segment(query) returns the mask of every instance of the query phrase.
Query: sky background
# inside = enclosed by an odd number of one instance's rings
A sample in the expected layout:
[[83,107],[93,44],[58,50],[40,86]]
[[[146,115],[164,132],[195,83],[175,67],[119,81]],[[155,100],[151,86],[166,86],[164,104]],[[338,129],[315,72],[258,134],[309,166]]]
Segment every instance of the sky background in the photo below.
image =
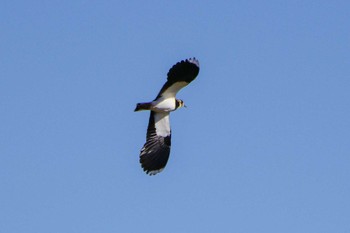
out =
[[[13,1],[3,0],[0,5],[0,233],[61,233],[159,232],[176,233],[180,232],[295,233],[325,232],[350,233],[350,5],[349,1],[187,1],[134,1]],[[133,112],[136,102],[153,100],[164,83],[169,68],[178,61],[194,56],[200,60],[201,69],[197,79],[179,93],[178,98],[183,99],[188,107],[171,113],[172,147],[168,165],[162,173],[151,177],[144,173],[139,164],[139,150],[144,145],[149,112]]]

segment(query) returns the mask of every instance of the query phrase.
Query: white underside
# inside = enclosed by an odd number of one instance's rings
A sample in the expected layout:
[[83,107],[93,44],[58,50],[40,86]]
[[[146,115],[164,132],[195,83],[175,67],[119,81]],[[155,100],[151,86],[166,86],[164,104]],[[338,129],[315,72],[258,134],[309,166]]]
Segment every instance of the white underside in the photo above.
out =
[[162,137],[166,137],[170,135],[171,133],[169,117],[170,112],[175,110],[176,108],[176,97],[175,99],[176,94],[181,88],[185,87],[188,83],[184,82],[177,82],[179,83],[175,83],[168,88],[161,95],[158,99],[152,102],[152,105],[151,110],[155,112],[154,117],[155,126],[157,135]]
[[156,112],[167,112],[174,111],[176,107],[175,101],[176,102],[175,98],[164,98],[162,97],[152,102],[152,107],[151,109]]
[[154,114],[154,118],[156,133],[158,136],[165,137],[169,136],[171,133],[169,117],[169,113],[162,113],[158,112]]
[[152,104],[151,110],[157,112],[167,112],[174,111],[176,108],[176,95],[179,90],[187,85],[189,83],[183,82],[177,82],[172,85],[166,89],[163,93],[161,93],[160,97],[153,101]]
[[162,97],[165,98],[175,98],[178,91],[187,85],[189,84],[185,82],[177,82],[173,84],[162,93],[161,94]]

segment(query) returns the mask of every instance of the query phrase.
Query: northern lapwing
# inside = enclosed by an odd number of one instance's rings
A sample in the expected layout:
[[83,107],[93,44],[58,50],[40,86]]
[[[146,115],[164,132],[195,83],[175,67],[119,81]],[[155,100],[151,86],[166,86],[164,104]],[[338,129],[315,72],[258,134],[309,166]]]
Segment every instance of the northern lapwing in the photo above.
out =
[[140,152],[140,162],[143,169],[148,175],[154,175],[162,171],[166,165],[169,157],[171,144],[171,131],[169,117],[170,112],[182,107],[186,107],[183,101],[179,99],[176,99],[176,94],[184,87],[196,78],[199,72],[199,64],[198,60],[194,58],[190,58],[177,63],[170,69],[167,75],[167,82],[164,84],[156,98],[151,102],[138,103],[134,111],[151,110],[149,121],[146,137],[146,142]]

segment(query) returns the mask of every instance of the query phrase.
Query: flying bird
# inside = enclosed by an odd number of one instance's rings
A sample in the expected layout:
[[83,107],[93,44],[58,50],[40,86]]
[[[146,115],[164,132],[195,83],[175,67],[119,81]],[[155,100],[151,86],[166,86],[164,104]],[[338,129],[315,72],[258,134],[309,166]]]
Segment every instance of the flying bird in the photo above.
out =
[[150,110],[150,115],[146,138],[146,142],[140,152],[140,162],[143,169],[148,175],[154,175],[162,171],[166,165],[169,157],[171,144],[171,131],[169,117],[170,112],[182,107],[186,107],[183,101],[179,99],[176,99],[176,95],[182,88],[186,86],[196,78],[199,72],[199,61],[195,58],[190,58],[177,63],[170,69],[167,75],[167,82],[164,84],[156,98],[150,102],[138,103],[134,111]]

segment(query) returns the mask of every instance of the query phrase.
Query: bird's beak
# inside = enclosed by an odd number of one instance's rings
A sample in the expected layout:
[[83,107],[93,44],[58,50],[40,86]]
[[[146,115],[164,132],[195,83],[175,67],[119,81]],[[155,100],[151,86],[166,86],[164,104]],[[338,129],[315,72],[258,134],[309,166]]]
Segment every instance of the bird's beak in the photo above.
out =
[[186,107],[188,106],[184,105],[185,108],[188,108]]

